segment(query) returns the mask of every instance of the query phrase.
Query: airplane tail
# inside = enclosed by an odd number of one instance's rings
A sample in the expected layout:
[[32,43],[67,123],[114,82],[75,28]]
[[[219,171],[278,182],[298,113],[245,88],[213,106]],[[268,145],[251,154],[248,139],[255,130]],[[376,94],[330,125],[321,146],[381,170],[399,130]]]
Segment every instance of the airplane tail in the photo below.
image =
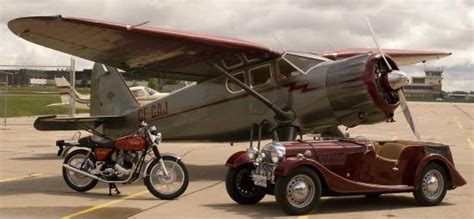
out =
[[140,106],[138,102],[133,95],[127,86],[123,78],[116,68],[106,66],[107,72],[104,70],[103,65],[95,62],[92,74],[91,85],[91,97],[90,116],[119,116],[131,110],[139,108]]
[[63,77],[59,78],[55,78],[56,88],[57,86],[60,96],[62,105],[69,105],[69,101],[71,100],[73,96],[71,95],[75,95],[76,104],[84,104],[89,105],[90,101],[89,96],[81,94],[75,90],[73,91],[72,87],[67,80]]

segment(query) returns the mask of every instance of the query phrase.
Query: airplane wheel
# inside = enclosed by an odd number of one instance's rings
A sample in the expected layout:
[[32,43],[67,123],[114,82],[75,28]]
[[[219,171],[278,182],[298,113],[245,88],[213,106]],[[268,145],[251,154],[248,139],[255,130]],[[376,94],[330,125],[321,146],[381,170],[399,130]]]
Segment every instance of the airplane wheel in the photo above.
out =
[[255,186],[251,177],[251,171],[254,167],[251,165],[243,165],[236,168],[230,168],[227,173],[226,178],[226,189],[229,196],[236,202],[242,205],[250,205],[255,204],[262,200],[266,194],[265,192],[256,186]]
[[419,180],[420,184],[418,185],[418,189],[413,192],[414,197],[420,205],[427,206],[431,206],[438,205],[444,198],[446,194],[447,190],[447,179],[446,174],[443,168],[439,165],[435,163],[430,163],[425,166],[421,175],[421,179]]
[[[63,177],[68,186],[73,189],[79,192],[84,192],[89,190],[95,187],[98,182],[98,180],[89,177],[65,168],[64,166],[62,169]],[[83,149],[79,149],[71,152],[67,155],[63,163],[71,166],[86,172],[90,172],[91,170],[95,168],[95,158],[92,153],[91,153],[87,159],[86,158],[88,151]]]
[[318,175],[311,169],[307,167],[297,167],[291,175],[277,178],[275,188],[275,197],[277,202],[285,212],[291,215],[299,215],[306,214],[312,211],[320,199],[322,187]]

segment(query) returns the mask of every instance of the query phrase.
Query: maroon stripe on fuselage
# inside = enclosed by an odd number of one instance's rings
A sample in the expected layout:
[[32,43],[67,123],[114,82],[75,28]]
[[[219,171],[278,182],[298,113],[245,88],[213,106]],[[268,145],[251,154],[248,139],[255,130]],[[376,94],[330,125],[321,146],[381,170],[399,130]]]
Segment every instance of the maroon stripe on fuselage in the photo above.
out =
[[[208,107],[220,104],[226,102],[235,100],[246,97],[250,95],[246,92],[242,92],[242,93],[229,98],[226,98],[218,100],[199,106],[194,107],[180,111],[181,112],[172,113],[162,117],[154,119],[148,120],[150,121],[154,121],[166,118],[189,112],[207,107]],[[289,84],[279,84],[275,87],[273,86],[263,87],[256,89],[255,90],[259,92],[266,92],[275,89],[283,88],[287,86]],[[319,89],[317,88],[312,88],[311,91],[314,90]],[[291,90],[294,91],[296,90]]]

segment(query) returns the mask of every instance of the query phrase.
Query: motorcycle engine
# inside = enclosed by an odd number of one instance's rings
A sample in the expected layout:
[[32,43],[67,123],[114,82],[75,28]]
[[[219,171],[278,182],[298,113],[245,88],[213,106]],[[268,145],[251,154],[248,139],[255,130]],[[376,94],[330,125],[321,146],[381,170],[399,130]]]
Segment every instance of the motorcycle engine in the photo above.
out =
[[127,151],[119,150],[121,151],[116,151],[112,153],[111,160],[113,162],[108,162],[101,166],[101,175],[105,177],[108,180],[124,180],[128,178],[132,172],[132,169],[139,159],[139,154],[135,151]]

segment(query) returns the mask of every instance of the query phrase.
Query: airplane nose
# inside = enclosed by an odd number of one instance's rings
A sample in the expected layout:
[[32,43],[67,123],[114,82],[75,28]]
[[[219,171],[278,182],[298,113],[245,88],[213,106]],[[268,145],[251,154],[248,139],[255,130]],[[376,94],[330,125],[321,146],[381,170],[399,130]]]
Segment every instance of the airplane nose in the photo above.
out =
[[388,75],[388,79],[390,87],[394,90],[398,90],[399,89],[403,86],[409,83],[409,79],[407,75],[407,74],[401,71],[396,70],[392,70]]

